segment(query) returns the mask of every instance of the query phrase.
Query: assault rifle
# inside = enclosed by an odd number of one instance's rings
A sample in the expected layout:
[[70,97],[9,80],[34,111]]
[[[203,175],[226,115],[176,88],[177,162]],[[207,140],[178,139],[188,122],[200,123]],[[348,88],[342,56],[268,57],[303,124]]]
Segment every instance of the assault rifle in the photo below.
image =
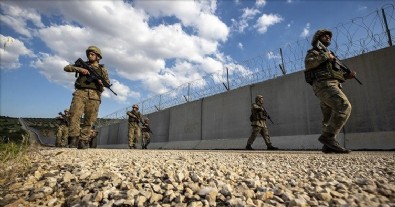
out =
[[93,68],[85,62],[80,58],[75,62],[75,64],[77,67],[81,67],[88,70],[89,72],[89,76],[87,80],[88,83],[92,83],[90,82],[101,80],[102,83],[104,87],[108,88],[109,90],[117,96],[117,92],[116,94],[110,87],[113,85],[109,83],[101,76],[101,75],[97,73],[96,69]]
[[274,124],[274,123],[271,118],[267,111],[266,110],[262,104],[262,108],[265,113],[267,118],[269,119],[272,124]]
[[[346,73],[348,75],[353,72],[343,63],[343,62],[339,60],[337,56],[335,56],[332,52],[328,50],[326,46],[324,45],[318,40],[317,43],[316,47],[320,50],[322,50],[330,54],[334,55],[335,59],[334,64],[337,70],[338,69],[339,69]],[[354,76],[354,78],[361,86],[362,84],[362,83],[358,78]]]

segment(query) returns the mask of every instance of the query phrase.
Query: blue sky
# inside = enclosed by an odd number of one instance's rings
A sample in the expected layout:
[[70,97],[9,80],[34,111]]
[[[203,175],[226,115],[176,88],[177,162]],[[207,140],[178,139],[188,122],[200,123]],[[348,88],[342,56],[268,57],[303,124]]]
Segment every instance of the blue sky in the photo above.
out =
[[356,17],[361,17],[393,1],[312,1],[301,1],[297,0],[279,1],[251,0],[199,1],[177,0],[178,1],[152,0],[146,1],[96,0],[46,1],[42,0],[18,1],[1,0],[0,9],[0,59],[0,115],[15,117],[55,117],[59,111],[69,107],[72,98],[74,74],[63,71],[64,66],[80,58],[86,59],[84,50],[90,45],[96,45],[102,50],[103,58],[101,62],[108,68],[113,90],[119,94],[115,96],[107,89],[103,94],[102,102],[99,112],[99,118],[154,96],[172,90],[183,84],[203,77],[207,74],[222,70],[226,65],[245,60],[299,39],[311,36],[317,29],[333,27]]

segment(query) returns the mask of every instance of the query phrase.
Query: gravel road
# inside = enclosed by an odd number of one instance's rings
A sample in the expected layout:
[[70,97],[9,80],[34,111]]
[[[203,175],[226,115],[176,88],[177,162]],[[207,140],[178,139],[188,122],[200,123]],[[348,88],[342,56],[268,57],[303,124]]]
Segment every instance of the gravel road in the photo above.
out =
[[32,167],[27,176],[18,178],[1,187],[0,196],[0,206],[146,206],[173,206],[186,207],[209,206],[364,206],[368,207],[381,206],[395,206],[395,152],[365,152],[359,151],[348,154],[326,154],[316,151],[226,151],[154,150],[100,149],[77,150],[76,149],[44,148],[31,156]]

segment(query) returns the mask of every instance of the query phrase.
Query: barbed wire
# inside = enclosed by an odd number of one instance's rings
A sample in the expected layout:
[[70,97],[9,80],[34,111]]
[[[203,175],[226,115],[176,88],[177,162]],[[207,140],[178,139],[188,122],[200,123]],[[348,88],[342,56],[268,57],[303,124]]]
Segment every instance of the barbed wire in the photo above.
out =
[[[147,99],[141,102],[137,103],[140,107],[140,111],[144,114],[148,114],[209,96],[221,93],[241,87],[281,76],[287,74],[299,71],[304,69],[304,60],[307,50],[311,48],[311,35],[286,44],[281,48],[268,51],[265,53],[239,63],[229,63],[225,64],[223,69],[215,73],[208,74],[201,79],[184,84],[170,91]],[[351,57],[390,46],[395,42],[395,8],[394,4],[387,4],[365,16],[352,19],[347,22],[341,23],[330,29],[333,33],[331,49],[342,59]],[[126,112],[131,110],[131,106],[98,119],[98,125],[102,126],[116,123],[127,118]]]

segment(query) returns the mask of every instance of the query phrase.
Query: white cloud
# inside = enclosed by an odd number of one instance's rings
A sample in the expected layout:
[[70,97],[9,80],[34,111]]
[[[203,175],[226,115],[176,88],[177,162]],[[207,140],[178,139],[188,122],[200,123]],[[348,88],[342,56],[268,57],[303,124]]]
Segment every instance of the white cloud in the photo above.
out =
[[239,41],[238,46],[240,49],[243,49],[243,44],[240,42]]
[[114,95],[109,89],[105,88],[104,92],[102,94],[103,96],[108,98],[112,95],[115,99],[116,100],[120,102],[124,102],[126,101],[128,97],[132,97],[138,99],[140,98],[140,93],[136,92],[131,90],[127,85],[123,84],[117,80],[112,78],[111,83],[112,84],[111,88],[116,94],[117,92],[117,96]]
[[[157,94],[173,89],[181,84],[200,78],[205,74],[221,67],[222,63],[218,58],[218,48],[221,43],[228,40],[229,28],[215,15],[216,7],[216,1],[135,1],[131,4],[121,1],[48,1],[35,3],[31,2],[12,1],[5,4],[37,15],[35,27],[25,23],[34,20],[33,16],[26,18],[18,18],[18,14],[9,14],[9,18],[18,20],[21,28],[26,28],[19,33],[29,34],[45,43],[52,54],[40,53],[40,48],[35,48],[40,55],[32,64],[50,81],[71,88],[73,80],[65,73],[55,74],[53,68],[63,68],[66,64],[74,62],[79,57],[85,59],[85,50],[90,45],[96,45],[102,50],[103,56],[101,63],[105,64],[109,71],[111,79],[121,77],[146,86],[150,92]],[[116,100],[123,101],[133,92],[128,91],[126,85],[118,81],[114,83],[114,87],[123,91]],[[179,21],[169,25],[157,24],[153,26],[147,23],[151,20],[155,20],[159,23],[163,17],[174,17]],[[44,25],[39,24],[40,15],[45,15],[51,23]],[[165,65],[170,60],[176,64]],[[102,96],[107,96],[108,89]]]
[[41,17],[34,9],[24,8],[24,9],[19,7],[0,2],[0,6],[2,13],[0,17],[1,18],[3,23],[7,25],[11,28],[16,32],[29,38],[31,38],[32,34],[33,28],[31,28],[27,27],[28,22],[34,23],[33,24],[33,25],[40,28],[44,26],[44,25],[41,21]]
[[4,36],[0,33],[0,59],[1,57],[0,65],[0,69],[3,70],[8,70],[17,69],[22,66],[21,65],[20,61],[19,63],[19,59],[22,55],[23,56],[35,57],[32,51],[26,48],[23,42],[15,38],[8,36]]
[[244,7],[242,16],[241,16],[239,21],[237,21],[233,19],[232,22],[232,27],[236,29],[235,30],[239,32],[243,32],[245,28],[246,28],[250,25],[249,24],[248,22],[255,18],[256,15],[260,13],[261,12],[257,9],[253,8],[252,9],[248,8],[245,8]]
[[268,28],[268,27],[281,22],[283,19],[280,15],[276,14],[263,14],[257,21],[256,25],[254,26],[257,28],[258,32],[262,33],[262,34],[266,32]]
[[262,7],[266,5],[266,0],[256,0],[256,6],[258,7]]
[[74,88],[74,84],[75,78],[74,73],[69,73],[64,71],[64,67],[69,64],[69,63],[62,58],[56,55],[53,56],[49,54],[45,53],[40,53],[36,60],[35,60],[30,64],[34,67],[38,69],[40,73],[44,76],[51,82],[57,83],[61,85],[64,85],[69,88]]
[[212,40],[226,41],[229,31],[226,25],[216,16],[214,14],[216,7],[216,3],[213,1],[209,2],[205,1],[197,2],[199,1],[154,1],[156,2],[148,1],[135,1],[136,8],[140,8],[145,10],[149,14],[155,17],[160,18],[158,17],[174,16],[179,19],[184,26],[188,26],[192,27],[196,29],[200,37],[205,38]]
[[273,52],[274,51],[269,51],[267,54],[268,59],[279,59],[282,57],[280,55]]
[[308,36],[310,33],[310,23],[307,23],[305,27],[303,29],[302,34],[301,32],[300,37],[304,37],[303,38]]

